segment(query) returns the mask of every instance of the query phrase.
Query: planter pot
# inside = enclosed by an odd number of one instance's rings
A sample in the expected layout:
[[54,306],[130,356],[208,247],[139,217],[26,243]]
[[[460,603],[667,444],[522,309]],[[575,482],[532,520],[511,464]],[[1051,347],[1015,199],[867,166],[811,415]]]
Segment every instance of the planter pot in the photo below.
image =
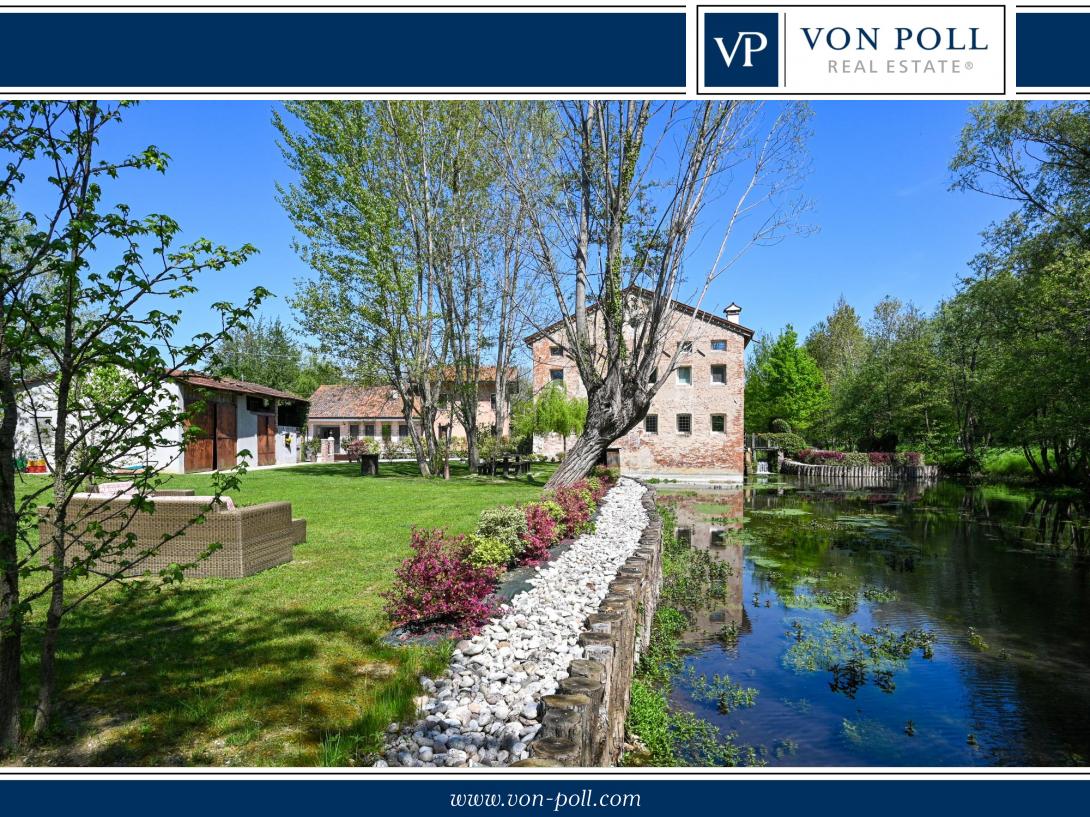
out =
[[378,476],[379,470],[379,454],[365,454],[360,456],[361,472],[361,476]]

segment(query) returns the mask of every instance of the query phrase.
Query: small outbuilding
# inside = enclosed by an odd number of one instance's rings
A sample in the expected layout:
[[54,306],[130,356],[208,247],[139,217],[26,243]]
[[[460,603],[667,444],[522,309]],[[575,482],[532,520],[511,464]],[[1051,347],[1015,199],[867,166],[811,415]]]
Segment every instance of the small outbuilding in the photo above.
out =
[[[302,461],[302,447],[308,402],[305,398],[258,384],[191,371],[173,370],[168,375],[167,393],[177,404],[195,410],[189,423],[201,429],[198,437],[182,451],[181,446],[185,429],[181,425],[163,435],[170,442],[148,454],[145,464],[165,473],[193,473],[231,468],[238,464],[241,452],[249,452],[248,465],[253,466],[285,465]],[[31,384],[18,399],[20,406],[17,436],[17,456],[49,461],[56,416],[51,381],[44,380]]]

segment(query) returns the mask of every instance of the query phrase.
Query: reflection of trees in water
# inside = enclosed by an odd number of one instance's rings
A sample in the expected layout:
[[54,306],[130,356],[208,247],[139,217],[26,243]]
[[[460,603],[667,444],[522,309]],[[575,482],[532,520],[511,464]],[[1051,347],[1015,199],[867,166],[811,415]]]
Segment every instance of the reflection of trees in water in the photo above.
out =
[[1087,555],[1087,526],[1090,519],[1090,505],[1085,498],[1053,497],[1037,495],[1030,504],[1022,518],[1022,528],[1035,530],[1035,542],[1051,545],[1057,548],[1073,548],[1079,556]]
[[1074,496],[1035,494],[1022,501],[1013,501],[1007,496],[997,497],[989,496],[987,489],[964,488],[960,504],[961,516],[971,523],[984,523],[992,526],[994,531],[1004,540],[1018,540],[1046,546],[1059,550],[1072,550],[1080,557],[1090,555],[1090,500],[1085,496]]

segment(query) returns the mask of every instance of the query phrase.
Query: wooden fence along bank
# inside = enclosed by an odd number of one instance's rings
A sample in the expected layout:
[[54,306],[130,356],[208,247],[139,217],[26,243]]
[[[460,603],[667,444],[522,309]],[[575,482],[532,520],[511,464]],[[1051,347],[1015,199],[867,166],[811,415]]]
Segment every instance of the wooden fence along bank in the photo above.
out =
[[826,481],[851,480],[863,480],[867,479],[914,482],[934,480],[939,473],[936,465],[892,465],[878,466],[874,465],[856,466],[823,465],[802,463],[789,459],[783,459],[779,466],[779,473],[801,476]]

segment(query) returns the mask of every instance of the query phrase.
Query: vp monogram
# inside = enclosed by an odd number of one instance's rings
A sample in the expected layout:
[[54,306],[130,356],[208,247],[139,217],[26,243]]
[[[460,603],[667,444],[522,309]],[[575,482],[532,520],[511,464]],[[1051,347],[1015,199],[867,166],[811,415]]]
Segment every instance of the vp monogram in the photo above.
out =
[[752,55],[764,51],[768,45],[768,38],[764,33],[757,31],[739,31],[732,47],[728,49],[724,42],[724,37],[717,37],[713,38],[727,67],[731,67],[740,47],[742,48],[744,57],[742,67],[749,68],[753,67]]
[[756,87],[774,88],[779,85],[780,43],[779,14],[770,12],[731,12],[706,13],[702,18],[703,84],[707,87],[735,88]]

